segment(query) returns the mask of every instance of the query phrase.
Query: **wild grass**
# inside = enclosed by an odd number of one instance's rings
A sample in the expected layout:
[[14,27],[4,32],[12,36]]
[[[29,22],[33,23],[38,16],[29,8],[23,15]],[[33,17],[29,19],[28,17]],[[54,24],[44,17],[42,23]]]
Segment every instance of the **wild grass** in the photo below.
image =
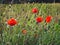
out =
[[[36,3],[38,4],[33,4],[35,3],[31,4],[27,3],[29,4],[11,4],[13,5],[7,4],[0,4],[0,45],[60,45],[60,4],[54,4],[56,3],[50,4],[44,4],[46,3],[42,4],[43,3],[40,4]],[[18,22],[18,24],[12,27],[7,25],[7,23],[6,23],[8,19],[10,19],[11,18],[15,18]],[[38,24],[36,22],[35,18],[39,16],[43,16],[44,17],[44,21]],[[47,15],[51,15],[53,18],[51,22],[47,24],[45,21],[46,16],[49,16]],[[39,12],[37,14],[33,14],[32,12],[32,8],[34,8],[34,7],[38,8]],[[23,29],[27,30],[27,34],[24,35],[22,32],[22,30],[25,30]]]

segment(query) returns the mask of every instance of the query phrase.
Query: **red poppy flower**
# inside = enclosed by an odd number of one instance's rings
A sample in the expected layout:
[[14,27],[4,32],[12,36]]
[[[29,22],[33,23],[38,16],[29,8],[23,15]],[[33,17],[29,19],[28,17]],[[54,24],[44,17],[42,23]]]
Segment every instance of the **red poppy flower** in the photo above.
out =
[[22,30],[22,33],[25,34],[27,33],[27,30]]
[[38,9],[37,8],[33,8],[32,11],[32,13],[38,13]]
[[18,23],[17,22],[14,18],[12,18],[8,20],[7,23],[8,25],[13,26]]
[[46,19],[47,24],[48,23],[52,20],[52,16],[47,16]]
[[37,24],[38,23],[43,21],[43,17],[37,17],[36,20]]

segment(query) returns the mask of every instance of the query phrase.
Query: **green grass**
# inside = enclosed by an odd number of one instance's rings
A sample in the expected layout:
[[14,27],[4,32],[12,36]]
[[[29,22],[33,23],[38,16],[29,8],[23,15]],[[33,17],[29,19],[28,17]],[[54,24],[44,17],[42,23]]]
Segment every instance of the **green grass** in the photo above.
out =
[[[38,4],[15,4],[11,5],[5,4],[0,4],[0,45],[60,45],[60,20],[59,22],[60,18],[60,4],[54,4],[56,3],[50,4],[40,4],[36,3]],[[51,22],[47,24],[46,23],[45,21],[44,21],[38,24],[36,23],[35,18],[39,16],[43,16],[45,20],[46,16],[48,16],[49,15],[53,16],[53,18]],[[12,27],[7,25],[6,23],[8,19],[12,18],[11,17],[15,18],[18,22],[18,24]],[[31,9],[35,7],[38,8],[39,12],[38,14],[33,14],[31,10],[33,10]],[[25,29],[27,30],[27,34],[26,35],[22,34],[22,30]]]

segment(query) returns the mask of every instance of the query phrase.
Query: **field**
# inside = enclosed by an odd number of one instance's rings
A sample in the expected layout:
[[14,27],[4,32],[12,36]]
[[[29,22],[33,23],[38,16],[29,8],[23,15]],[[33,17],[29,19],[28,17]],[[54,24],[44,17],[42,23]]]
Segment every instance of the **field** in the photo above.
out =
[[[27,4],[11,4],[13,5],[7,4],[0,4],[0,45],[60,45],[60,4],[56,3],[55,5],[55,3],[49,4],[42,3],[40,4],[36,3],[35,5],[34,3],[30,4],[29,3]],[[8,20],[11,18],[15,18],[16,19],[18,23],[17,24],[13,26],[9,26],[7,23],[7,19]],[[35,18],[39,16],[42,16],[44,19],[45,20],[40,23],[37,23],[35,19],[37,19]],[[53,17],[50,23],[46,23],[45,19],[46,17],[47,16],[49,15]],[[32,12],[32,8],[38,8],[39,12],[35,14],[33,13]]]

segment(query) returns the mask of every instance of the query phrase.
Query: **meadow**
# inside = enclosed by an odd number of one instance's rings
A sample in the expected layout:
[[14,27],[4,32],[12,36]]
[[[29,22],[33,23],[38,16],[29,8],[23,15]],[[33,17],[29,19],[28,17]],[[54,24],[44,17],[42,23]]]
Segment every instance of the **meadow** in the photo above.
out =
[[[56,3],[57,4],[53,3],[51,4],[47,3],[49,4],[41,3],[40,4],[38,3],[34,4],[36,3],[28,4],[30,3],[26,4],[27,3],[23,4],[11,4],[13,5],[9,4],[0,4],[0,45],[60,45],[60,4]],[[7,19],[8,20],[11,18],[15,18],[17,20],[17,24],[13,26],[9,26],[7,23]],[[51,22],[47,23],[46,23],[45,19],[47,15],[48,17],[48,15],[52,16],[52,18]],[[42,22],[38,23],[36,21],[36,17],[40,17],[38,16],[42,16],[44,19]],[[32,9],[34,8],[36,8],[40,11],[37,13],[32,13]]]

